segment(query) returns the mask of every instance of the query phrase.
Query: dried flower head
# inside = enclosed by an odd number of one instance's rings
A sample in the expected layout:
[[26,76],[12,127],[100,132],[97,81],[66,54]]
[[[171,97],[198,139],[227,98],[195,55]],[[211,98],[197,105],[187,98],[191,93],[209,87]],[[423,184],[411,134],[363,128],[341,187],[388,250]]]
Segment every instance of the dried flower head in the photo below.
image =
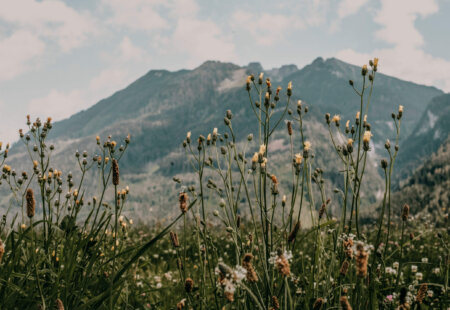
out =
[[260,144],[259,153],[259,154],[264,155],[266,151],[266,145],[262,144],[261,146]]
[[319,297],[320,298],[317,298],[313,305],[313,310],[321,310],[324,304],[324,299]]
[[291,121],[288,121],[287,124],[288,133],[291,137],[293,132],[292,128],[292,124]]
[[276,266],[280,273],[284,276],[290,276],[290,266],[287,255],[279,250],[278,253],[276,260]]
[[304,151],[309,151],[311,147],[311,143],[309,141],[305,141],[303,147],[304,147]]
[[190,278],[186,278],[185,283],[185,290],[187,293],[191,293],[194,287],[194,281]]
[[277,296],[272,296],[272,307],[271,309],[275,310],[279,310],[280,308],[280,306]]
[[180,192],[179,197],[179,207],[182,212],[185,213],[188,211],[188,206],[187,201],[188,203],[188,198],[189,198],[187,193],[185,192]]
[[364,250],[364,247],[362,243],[359,243],[357,246],[356,264],[356,268],[357,276],[365,278],[367,275],[367,268],[368,258],[369,254]]
[[252,157],[252,163],[257,163],[258,161],[259,155],[258,151],[257,153],[256,151]]
[[416,301],[420,304],[424,301],[423,300],[426,296],[428,287],[426,283],[422,283],[424,284],[421,284],[417,293],[416,297]]
[[56,301],[57,310],[64,310],[64,306],[62,300],[58,298]]
[[27,215],[30,219],[31,218],[35,215],[35,207],[36,201],[35,203],[34,193],[32,189],[30,188],[28,188],[26,192],[26,199]]
[[403,206],[402,213],[402,219],[403,221],[407,221],[409,214],[409,212],[410,208],[408,204],[406,204]]
[[302,162],[303,157],[300,153],[296,153],[298,154],[295,154],[295,159],[294,157],[295,161],[295,164],[300,165]]
[[339,126],[339,123],[341,119],[340,115],[334,115],[332,119],[332,122],[334,122],[336,126]]
[[373,136],[370,131],[365,131],[363,137],[363,142],[365,143],[369,143],[372,136]]
[[180,245],[178,237],[178,234],[173,232],[170,232],[170,236],[172,243],[173,247],[177,248],[177,247],[181,246]]
[[113,183],[113,185],[117,186],[118,184],[119,186],[119,177],[120,179],[119,170],[119,165],[117,160],[115,159],[113,159],[112,162],[112,171],[113,179],[112,177]]
[[352,310],[352,307],[351,307],[349,302],[346,296],[341,296],[340,299],[340,303],[343,310]]
[[253,255],[250,253],[246,253],[243,258],[242,264],[243,268],[245,268],[247,272],[246,273],[246,279],[250,282],[256,282],[258,281],[258,277],[256,273],[252,264]]
[[341,266],[340,270],[340,274],[344,276],[347,274],[349,268],[349,264],[348,260],[344,260]]

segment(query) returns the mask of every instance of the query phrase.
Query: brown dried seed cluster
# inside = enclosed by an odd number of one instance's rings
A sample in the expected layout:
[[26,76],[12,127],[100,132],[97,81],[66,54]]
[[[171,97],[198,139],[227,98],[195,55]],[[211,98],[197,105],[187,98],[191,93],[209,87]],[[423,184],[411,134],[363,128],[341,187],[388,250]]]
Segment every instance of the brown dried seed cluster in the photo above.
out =
[[288,261],[284,255],[283,254],[279,254],[277,258],[276,263],[277,268],[282,275],[285,276],[289,276],[290,274],[290,265]]
[[179,195],[179,204],[180,210],[184,213],[188,211],[188,207],[187,200],[188,202],[188,197],[187,193],[183,192],[182,191]]
[[313,306],[313,310],[321,310],[323,306],[324,302],[324,299],[322,298],[316,298],[318,299],[314,302]]
[[421,304],[426,296],[428,287],[426,283],[424,283],[420,285],[416,298],[416,301]]
[[115,159],[112,160],[112,165],[113,181],[113,185],[117,186],[118,184],[119,186],[119,179],[120,177],[119,172],[119,168],[118,161]]
[[61,299],[57,298],[59,299],[56,300],[57,310],[64,310],[64,305]]
[[348,260],[344,260],[344,261],[341,266],[340,270],[340,274],[344,276],[347,274],[349,268],[349,264]]
[[272,307],[273,307],[272,309],[276,310],[280,309],[280,306],[277,296],[272,296]]
[[343,310],[352,310],[352,308],[346,296],[341,296],[340,299],[340,303]]
[[367,276],[367,268],[368,258],[369,254],[365,251],[363,245],[358,243],[357,247],[356,266],[357,276],[359,277],[363,277],[363,278]]
[[34,193],[32,189],[30,188],[28,188],[26,192],[26,197],[27,215],[30,219],[31,218],[35,215],[35,202]]
[[409,214],[410,208],[408,204],[406,204],[403,206],[402,213],[402,219],[403,221],[407,221]]
[[258,277],[256,273],[252,264],[253,255],[250,253],[246,253],[244,256],[242,263],[243,268],[245,268],[247,272],[246,275],[247,280],[250,282],[256,282],[258,281]]
[[185,291],[188,293],[192,292],[194,286],[194,282],[191,278],[187,278],[185,281]]
[[346,253],[348,258],[351,259],[352,259],[353,255],[352,247],[353,245],[353,241],[352,239],[348,239],[343,241],[344,252]]

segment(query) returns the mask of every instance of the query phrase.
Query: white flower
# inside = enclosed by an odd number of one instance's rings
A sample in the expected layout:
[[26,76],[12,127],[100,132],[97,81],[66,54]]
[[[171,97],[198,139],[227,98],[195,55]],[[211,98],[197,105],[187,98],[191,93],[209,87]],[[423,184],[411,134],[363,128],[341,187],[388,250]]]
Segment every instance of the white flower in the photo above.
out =
[[162,287],[162,283],[160,282],[158,282],[156,286],[157,289],[158,287],[158,289]]
[[170,281],[172,278],[172,273],[170,272],[166,272],[164,275],[165,278]]
[[415,265],[411,265],[411,271],[414,273],[416,273],[418,269],[419,268]]
[[427,293],[428,297],[431,297],[429,298],[433,297],[434,292],[432,290],[428,290]]
[[223,281],[224,288],[224,292],[232,294],[234,294],[236,288],[235,287],[232,282],[232,281],[228,280],[230,279],[225,278]]
[[439,274],[440,272],[440,268],[434,268],[432,272],[435,274]]
[[425,257],[421,259],[422,263],[428,263],[428,258]]
[[394,262],[393,264],[393,268],[398,269],[399,267],[399,262]]
[[416,278],[416,280],[421,281],[423,278],[423,274],[419,272],[417,272],[415,276]]
[[238,283],[240,283],[246,276],[247,270],[241,266],[239,265],[237,265],[234,270],[235,281]]

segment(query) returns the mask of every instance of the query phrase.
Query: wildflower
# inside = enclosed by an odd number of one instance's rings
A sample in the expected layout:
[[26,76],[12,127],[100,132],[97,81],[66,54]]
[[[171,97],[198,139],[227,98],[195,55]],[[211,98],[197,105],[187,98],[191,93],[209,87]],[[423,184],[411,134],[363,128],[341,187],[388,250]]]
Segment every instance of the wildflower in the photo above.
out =
[[334,115],[331,121],[334,122],[337,127],[339,127],[341,118],[340,115]]
[[340,270],[340,274],[344,276],[347,274],[349,266],[349,264],[348,260],[344,260],[344,261],[341,266]]
[[289,136],[292,136],[292,125],[291,121],[288,121],[287,123],[287,127]]
[[409,214],[409,212],[410,208],[408,204],[406,204],[403,206],[402,213],[402,219],[403,221],[407,221]]
[[117,186],[118,184],[119,186],[119,168],[118,161],[115,159],[113,159],[112,162],[112,167],[113,181],[113,185]]
[[368,258],[369,254],[365,251],[363,246],[360,242],[357,246],[356,264],[357,274],[360,277],[366,277],[367,273],[367,266]]
[[422,263],[428,263],[428,258],[425,257],[421,259]]
[[285,207],[287,198],[286,195],[283,195],[282,200],[282,206]]
[[432,272],[437,275],[438,274],[440,273],[440,268],[436,267],[438,268],[433,268]]
[[235,301],[234,300],[234,293],[236,288],[235,287],[233,283],[229,279],[225,278],[222,282],[222,285],[224,289],[224,295],[227,300],[231,302]]
[[272,306],[273,308],[271,309],[276,310],[280,309],[280,306],[277,296],[272,296]]
[[398,114],[397,118],[400,119],[401,118],[403,113],[403,108],[405,108],[401,105],[399,105]]
[[393,264],[393,268],[398,269],[399,267],[399,262],[394,262]]
[[305,141],[303,147],[304,145],[304,151],[309,151],[311,147],[311,143],[309,141]]
[[350,305],[348,300],[346,296],[341,296],[340,299],[340,303],[343,310],[352,310],[352,307]]
[[353,139],[349,138],[347,141],[347,151],[350,153],[354,152],[353,151],[353,141],[354,143]]
[[191,278],[187,278],[185,281],[185,290],[187,293],[191,293],[193,289],[194,285],[194,281]]
[[417,272],[415,275],[416,280],[421,281],[423,278],[423,274],[421,272]]
[[296,153],[298,154],[295,154],[295,159],[294,157],[295,163],[296,165],[300,165],[302,162],[303,157],[302,156],[300,153]]
[[3,167],[3,171],[5,174],[9,174],[11,172],[11,168],[10,166],[5,164]]
[[253,255],[250,253],[246,253],[248,254],[245,254],[242,262],[242,266],[246,269],[246,277],[249,282],[256,282],[258,281],[258,277],[253,267],[252,263]]
[[274,175],[272,175],[271,178],[272,183],[274,184],[278,184],[278,181],[276,176]]
[[326,121],[329,126],[330,123],[330,113],[326,113],[325,116]]
[[266,168],[267,158],[264,157],[262,160],[261,167],[262,168]]
[[321,310],[323,306],[324,302],[324,299],[319,297],[320,298],[317,298],[313,305],[313,310]]
[[420,305],[423,301],[423,300],[426,296],[426,294],[428,287],[426,283],[424,283],[420,285],[418,292],[416,296],[416,300]]
[[58,298],[57,300],[56,298],[56,302],[57,310],[64,310],[64,306],[62,300]]
[[387,303],[388,302],[392,302],[393,300],[393,295],[387,295],[386,298]]
[[378,64],[379,59],[378,58],[374,58],[373,62],[373,66],[375,70],[375,72]]
[[262,71],[259,75],[258,82],[258,84],[262,84],[264,74]]
[[279,272],[284,276],[289,276],[290,274],[290,268],[289,259],[292,259],[292,253],[290,252],[278,250],[277,252],[277,256],[274,261]]
[[27,215],[30,219],[31,218],[35,215],[35,202],[34,193],[32,189],[30,188],[28,188],[26,192],[26,197]]
[[182,299],[181,301],[177,303],[177,310],[183,310],[183,307],[184,309],[186,303],[186,299]]
[[415,265],[411,265],[411,271],[414,273],[416,273],[418,269],[419,268]]
[[261,155],[264,155],[266,151],[266,145],[262,144],[261,146],[260,144],[259,152],[257,152]]
[[179,197],[179,204],[180,210],[184,213],[186,213],[188,210],[188,204],[187,206],[188,197],[187,193],[183,192],[180,192]]
[[363,65],[361,72],[361,73],[364,77],[367,73],[368,72],[367,65]]
[[291,80],[288,84],[287,91],[287,95],[289,98],[292,94],[292,83]]

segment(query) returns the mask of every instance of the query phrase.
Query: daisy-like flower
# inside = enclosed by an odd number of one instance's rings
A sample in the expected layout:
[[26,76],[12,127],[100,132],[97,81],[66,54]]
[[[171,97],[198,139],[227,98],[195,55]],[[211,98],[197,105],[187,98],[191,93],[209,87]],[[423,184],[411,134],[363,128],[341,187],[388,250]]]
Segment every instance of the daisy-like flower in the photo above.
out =
[[416,280],[421,281],[423,278],[423,274],[419,272],[418,271],[415,275]]

